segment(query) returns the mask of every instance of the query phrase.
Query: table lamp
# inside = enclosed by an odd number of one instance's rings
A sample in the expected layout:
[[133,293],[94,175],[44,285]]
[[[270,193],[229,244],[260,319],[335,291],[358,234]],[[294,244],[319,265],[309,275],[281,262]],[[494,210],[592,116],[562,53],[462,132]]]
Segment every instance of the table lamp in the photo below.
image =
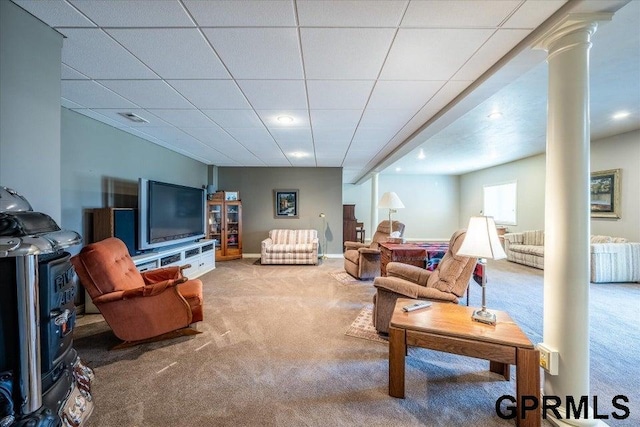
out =
[[478,262],[483,265],[482,272],[482,308],[473,312],[472,319],[483,323],[494,325],[496,324],[496,315],[486,310],[486,259],[505,259],[506,255],[500,243],[493,217],[483,216],[476,216],[470,218],[465,238],[456,255],[479,258]]
[[405,206],[395,192],[385,192],[380,200],[378,204],[378,208],[389,209],[389,221],[390,233],[394,232],[393,231],[393,225],[391,219],[391,215],[397,211],[397,209],[406,207]]

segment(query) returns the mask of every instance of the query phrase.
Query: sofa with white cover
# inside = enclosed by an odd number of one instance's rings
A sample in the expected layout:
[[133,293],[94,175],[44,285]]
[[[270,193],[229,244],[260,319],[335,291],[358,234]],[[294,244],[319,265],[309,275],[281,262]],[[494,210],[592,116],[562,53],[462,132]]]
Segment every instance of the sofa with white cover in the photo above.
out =
[[[596,235],[592,235],[590,240],[591,282],[596,283],[627,282],[640,282],[640,243],[634,242],[628,242],[626,238]],[[544,230],[534,230],[515,233],[508,233],[504,235],[505,252],[508,260],[540,269],[544,269]]]

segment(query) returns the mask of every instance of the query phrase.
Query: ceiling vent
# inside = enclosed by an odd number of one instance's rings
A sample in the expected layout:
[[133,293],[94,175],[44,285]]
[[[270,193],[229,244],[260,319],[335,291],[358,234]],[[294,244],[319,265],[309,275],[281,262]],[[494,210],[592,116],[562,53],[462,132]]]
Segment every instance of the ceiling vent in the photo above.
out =
[[149,121],[133,113],[129,112],[120,112],[118,114],[134,122],[139,123],[149,123]]

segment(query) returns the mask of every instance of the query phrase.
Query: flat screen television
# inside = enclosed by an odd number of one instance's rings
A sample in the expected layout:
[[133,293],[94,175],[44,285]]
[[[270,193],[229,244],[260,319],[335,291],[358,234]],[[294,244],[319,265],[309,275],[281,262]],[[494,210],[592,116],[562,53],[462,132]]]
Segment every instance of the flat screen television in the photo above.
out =
[[205,237],[205,218],[206,198],[204,189],[167,183],[139,178],[138,205],[138,250],[149,250],[182,243],[192,242]]

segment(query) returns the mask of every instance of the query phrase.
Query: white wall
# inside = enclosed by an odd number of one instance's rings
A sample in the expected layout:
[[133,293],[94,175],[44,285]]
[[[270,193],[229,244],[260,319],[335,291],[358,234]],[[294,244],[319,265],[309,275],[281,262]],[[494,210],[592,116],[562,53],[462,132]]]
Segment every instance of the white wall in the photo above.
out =
[[[378,200],[387,191],[394,191],[399,197],[405,206],[392,216],[392,220],[398,220],[405,224],[405,232],[404,237],[408,240],[448,240],[455,231],[460,227],[459,206],[459,178],[455,176],[431,175],[412,175],[380,174],[378,180]],[[343,184],[343,204],[356,204],[356,218],[365,223],[367,238],[370,238],[375,229],[371,222],[371,179],[360,185]],[[378,209],[378,221],[388,219],[388,209]]]
[[60,168],[60,88],[62,36],[58,33],[11,2],[0,0],[0,185],[12,188],[25,196],[36,211],[47,213],[58,223],[61,219]]
[[61,161],[62,227],[74,230],[82,234],[85,243],[92,242],[92,218],[90,214],[91,209],[103,207],[137,207],[137,184],[140,177],[195,187],[200,187],[207,184],[208,166],[202,163],[70,110],[62,108],[61,119],[62,142]]
[[[511,232],[544,228],[544,210],[545,154],[463,175],[460,182],[460,219],[479,214],[482,207],[482,186],[516,180],[518,185],[517,225],[508,227]],[[626,238],[632,241],[640,241],[640,130],[594,141],[591,145],[591,171],[614,169],[622,169],[622,219],[611,219],[595,218],[591,220],[591,234],[600,234]]]
[[516,181],[517,185],[517,224],[508,226],[509,231],[518,231],[544,228],[545,162],[545,155],[543,154],[498,166],[462,175],[460,179],[460,218],[466,223],[460,225],[465,227],[469,217],[479,215],[483,208],[483,186]]
[[597,171],[621,168],[621,219],[615,219],[595,218],[591,220],[591,233],[593,234],[625,237],[634,241],[640,241],[640,130],[635,131],[596,141],[591,144],[591,171]]

